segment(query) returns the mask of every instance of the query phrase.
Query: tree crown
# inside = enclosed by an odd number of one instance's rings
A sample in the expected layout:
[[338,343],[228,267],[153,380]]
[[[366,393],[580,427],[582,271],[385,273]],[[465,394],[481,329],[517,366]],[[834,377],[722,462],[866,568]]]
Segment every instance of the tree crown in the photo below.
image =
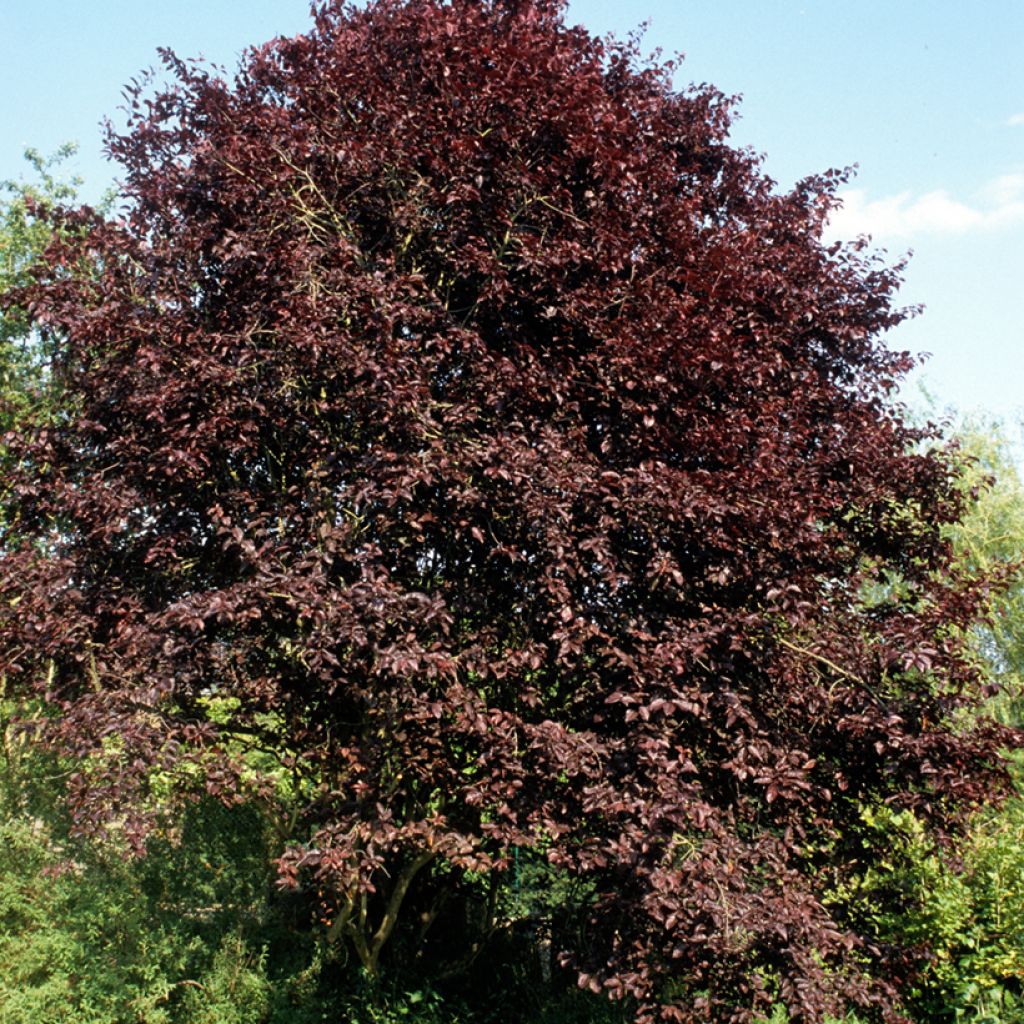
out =
[[995,751],[1005,734],[953,725],[954,711],[974,700],[979,677],[959,638],[982,598],[950,565],[942,530],[963,503],[942,454],[926,453],[889,398],[911,360],[884,347],[899,276],[857,244],[825,246],[820,233],[844,174],[829,171],[779,194],[751,154],[728,145],[729,103],[711,87],[674,92],[669,70],[566,24],[556,3],[380,0],[363,10],[322,3],[309,33],[251,50],[233,83],[164,53],[174,83],[151,94],[132,88],[128,126],[108,140],[125,173],[121,218],[76,212],[27,297],[36,324],[56,339],[55,371],[73,402],[60,424],[16,441],[20,466],[0,578],[0,635],[9,677],[46,695],[55,735],[84,759],[72,791],[83,828],[118,820],[139,838],[154,809],[155,777],[278,808],[287,843],[281,877],[325,892],[334,939],[348,941],[373,972],[408,906],[505,878],[515,850],[543,851],[553,870],[587,881],[579,931],[557,937],[583,984],[635,1001],[642,1018],[747,1020],[778,998],[809,1021],[854,1002],[892,1010],[906,951],[879,948],[827,891],[841,883],[864,805],[911,807],[940,835],[1002,778]]

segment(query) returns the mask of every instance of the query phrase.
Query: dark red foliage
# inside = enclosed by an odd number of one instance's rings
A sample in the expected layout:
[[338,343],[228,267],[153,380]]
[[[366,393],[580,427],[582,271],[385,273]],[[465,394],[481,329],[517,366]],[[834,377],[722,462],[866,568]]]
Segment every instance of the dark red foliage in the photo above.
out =
[[878,340],[902,316],[891,304],[898,276],[855,246],[824,246],[820,231],[843,175],[830,172],[778,195],[752,155],[727,145],[728,103],[710,87],[673,92],[669,71],[566,25],[555,2],[380,0],[361,12],[325,3],[308,34],[252,50],[233,84],[165,53],[175,84],[152,96],[133,88],[127,129],[108,143],[124,169],[125,218],[106,223],[83,210],[29,297],[36,324],[55,336],[66,412],[43,433],[10,441],[18,459],[0,582],[0,646],[9,683],[46,696],[54,735],[85,761],[71,793],[83,828],[118,823],[138,839],[154,809],[153,779],[198,779],[219,796],[296,808],[281,877],[325,891],[341,936],[373,971],[409,892],[459,885],[461,872],[505,878],[515,849],[544,849],[557,870],[589,879],[594,897],[585,943],[560,955],[587,987],[635,1000],[642,1019],[744,1021],[780,997],[802,1021],[870,1002],[893,1016],[903,951],[874,948],[821,897],[850,871],[843,847],[865,803],[911,806],[940,836],[1001,780],[997,732],[954,729],[949,719],[978,689],[957,632],[976,615],[977,593],[949,573],[940,528],[960,513],[949,462],[924,450],[887,399],[911,362]]

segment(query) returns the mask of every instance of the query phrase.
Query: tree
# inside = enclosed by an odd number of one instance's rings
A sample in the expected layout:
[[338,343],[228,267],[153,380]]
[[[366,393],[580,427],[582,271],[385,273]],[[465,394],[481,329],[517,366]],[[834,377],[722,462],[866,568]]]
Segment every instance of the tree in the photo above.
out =
[[[81,829],[114,830],[138,846],[172,794],[199,785],[223,800],[267,807],[287,845],[279,864],[282,882],[321,894],[329,941],[348,944],[372,977],[398,944],[450,972],[513,924],[497,910],[518,858],[546,861],[552,886],[572,883],[578,919],[552,936],[561,961],[588,987],[634,1004],[639,1020],[748,1020],[779,1002],[804,1021],[859,1004],[893,1020],[912,951],[870,944],[854,918],[824,899],[868,852],[859,825],[865,805],[910,809],[939,842],[1007,780],[997,750],[1013,737],[994,723],[956,724],[956,712],[977,702],[982,677],[962,639],[985,599],[985,587],[952,570],[943,530],[963,509],[952,458],[925,449],[890,397],[911,359],[886,350],[879,336],[904,316],[892,304],[900,273],[854,245],[824,246],[820,234],[843,173],[811,177],[780,195],[751,154],[728,146],[729,102],[710,86],[674,92],[671,70],[565,24],[550,0],[379,0],[363,10],[321,3],[309,33],[252,49],[232,83],[164,52],[173,84],[150,95],[133,86],[127,127],[108,141],[124,172],[123,217],[69,213],[34,286],[14,295],[54,344],[53,372],[70,401],[60,422],[12,440],[17,467],[0,581],[0,642],[10,686],[39,693],[50,707],[50,737],[82,762],[69,793]],[[883,600],[865,596],[898,574]]]
[[950,532],[956,555],[968,569],[991,576],[1002,575],[1007,584],[994,593],[989,618],[976,630],[979,652],[988,664],[988,674],[1002,689],[997,699],[1000,715],[1020,724],[1022,720],[1020,699],[1024,682],[1024,565],[1021,560],[1024,549],[1024,491],[1014,457],[1014,447],[1003,424],[966,419],[957,426],[955,437],[966,459],[961,485],[971,497],[966,513]]
[[[882,839],[890,850],[884,860],[861,859],[860,875],[848,876],[834,896],[860,915],[876,941],[929,949],[932,955],[913,979],[907,999],[915,1021],[997,1021],[1001,1024],[1024,1021],[1021,980],[1024,975],[1024,932],[1015,924],[1024,919],[1024,806],[1019,749],[1014,755],[1016,794],[1001,807],[981,809],[952,852],[938,849],[910,812],[880,808],[864,810],[869,845]],[[1003,584],[993,592],[988,615],[969,634],[995,693],[981,712],[1020,724],[1021,683],[1024,678],[1022,552],[1024,548],[1024,500],[1010,436],[1002,423],[956,416],[948,427],[962,458],[960,486],[969,499],[964,516],[948,529],[957,561],[972,572],[980,571]]]
[[[74,201],[80,181],[76,178],[62,180],[56,173],[62,163],[74,154],[76,147],[69,142],[47,158],[32,148],[25,152],[25,158],[31,167],[35,178],[33,183],[0,181],[0,193],[7,198],[0,204],[0,293],[28,285],[32,268],[39,259],[51,237],[51,226],[42,218],[34,215],[35,210]],[[15,306],[7,307],[0,321],[0,433],[39,407],[44,402],[46,353],[41,351],[31,330],[27,312]]]

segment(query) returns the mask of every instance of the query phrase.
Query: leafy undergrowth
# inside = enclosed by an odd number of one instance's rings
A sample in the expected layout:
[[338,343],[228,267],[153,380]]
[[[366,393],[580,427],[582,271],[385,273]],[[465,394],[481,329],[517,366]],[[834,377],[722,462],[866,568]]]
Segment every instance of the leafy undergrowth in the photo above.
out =
[[[326,946],[313,926],[312,902],[276,888],[271,860],[276,851],[274,833],[251,807],[226,808],[208,799],[189,805],[178,824],[153,836],[144,859],[126,858],[114,836],[105,846],[73,838],[59,794],[66,773],[62,765],[20,740],[6,728],[0,772],[0,1024],[320,1024],[325,1021],[353,1024],[486,1024],[521,1021],[536,1024],[619,1024],[626,1019],[622,1008],[575,988],[562,976],[544,984],[535,949],[510,947],[500,950],[501,965],[482,960],[443,986],[399,964],[385,982],[369,985],[359,967]],[[519,893],[520,909],[531,910],[529,894]]]
[[[309,905],[275,889],[270,871],[273,836],[250,808],[227,809],[207,800],[191,805],[179,827],[156,837],[143,861],[123,859],[115,850],[73,840],[53,791],[61,774],[50,760],[32,752],[14,770],[8,757],[0,838],[0,1024],[311,1024],[328,1020],[365,1024],[494,1024],[507,1021],[537,1024],[616,1024],[627,1019],[626,1008],[573,988],[564,978],[543,979],[536,944],[499,945],[457,979],[436,980],[399,967],[381,984],[368,985],[360,970],[320,942],[310,924]],[[834,901],[882,942],[893,941],[920,951],[908,1010],[920,1024],[1022,1024],[1024,1020],[1024,797],[1016,797],[999,810],[982,812],[958,858],[934,849],[912,815],[878,807],[864,810],[865,849],[875,846],[871,833],[882,831],[890,846],[889,859],[866,866],[855,883],[834,894]],[[526,908],[535,876],[524,870],[520,900]],[[768,1024],[788,1020],[780,1005]]]

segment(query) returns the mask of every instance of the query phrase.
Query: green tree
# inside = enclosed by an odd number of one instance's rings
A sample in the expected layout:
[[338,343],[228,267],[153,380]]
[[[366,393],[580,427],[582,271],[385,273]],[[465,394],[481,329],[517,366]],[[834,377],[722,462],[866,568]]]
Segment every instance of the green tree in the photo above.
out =
[[968,418],[957,428],[956,437],[965,459],[961,475],[961,487],[973,497],[962,520],[949,530],[960,563],[979,573],[1004,575],[1006,584],[992,596],[990,621],[976,630],[978,651],[988,665],[993,682],[1001,689],[990,708],[1001,718],[1020,725],[1024,719],[1021,691],[1024,680],[1024,489],[1010,434],[1004,423]]
[[[53,237],[53,228],[44,213],[56,206],[75,203],[82,180],[62,173],[64,166],[77,150],[76,144],[67,143],[47,158],[34,149],[27,149],[24,155],[32,173],[30,181],[0,181],[0,294],[32,284],[33,270]],[[47,346],[32,326],[26,309],[16,304],[0,309],[0,433],[41,407],[47,384]]]
[[[905,971],[911,979],[908,1002],[914,1020],[926,1024],[956,1024],[976,1021],[988,1024],[1023,1024],[1024,1015],[1024,798],[1018,766],[1017,793],[1001,805],[976,812],[963,839],[950,847],[936,844],[914,814],[883,805],[863,806],[861,829],[852,831],[851,862],[860,866],[853,878],[835,890],[832,899],[879,941],[915,952]],[[946,529],[955,553],[954,566],[997,582],[989,598],[988,619],[974,627],[971,636],[977,657],[997,693],[976,715],[1019,725],[1022,720],[1021,684],[1024,680],[1024,492],[1009,430],[1002,423],[981,419],[965,419],[950,432],[961,456],[959,485],[968,499],[962,519]],[[881,860],[867,855],[882,840],[889,851]],[[892,582],[884,597],[901,585]]]

